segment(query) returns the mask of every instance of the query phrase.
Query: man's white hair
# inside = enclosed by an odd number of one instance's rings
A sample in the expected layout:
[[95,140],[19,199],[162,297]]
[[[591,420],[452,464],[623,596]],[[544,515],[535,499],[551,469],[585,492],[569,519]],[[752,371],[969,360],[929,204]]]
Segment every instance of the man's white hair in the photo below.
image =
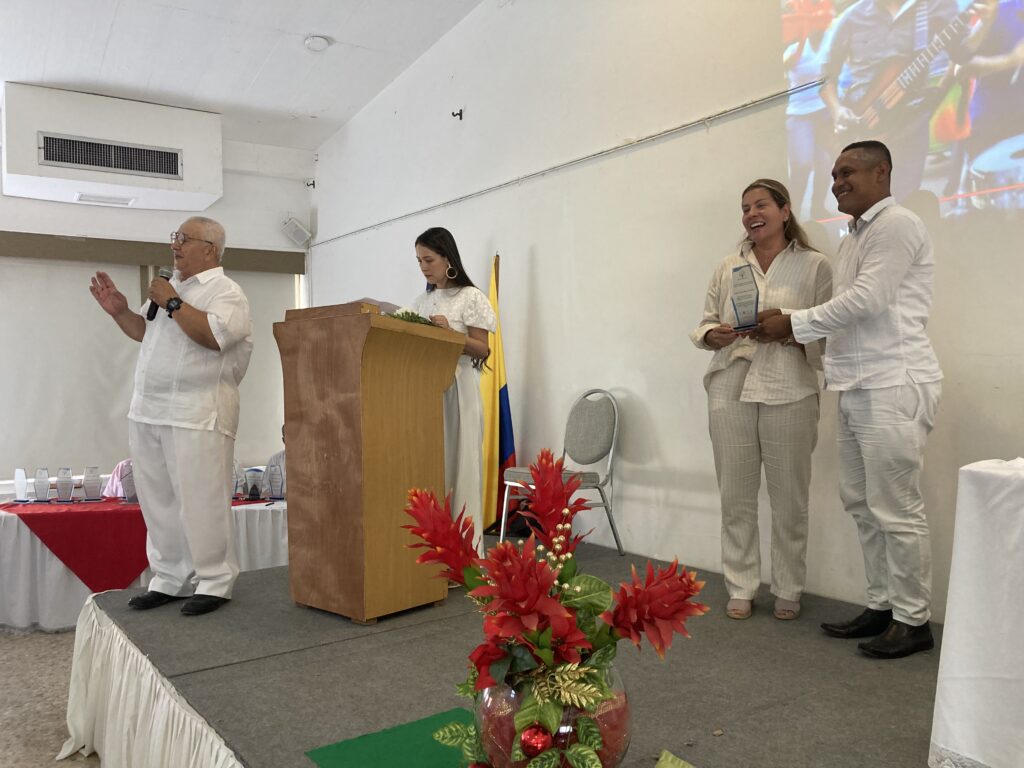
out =
[[225,248],[226,237],[224,227],[217,221],[207,217],[198,216],[188,218],[185,223],[196,223],[203,229],[204,239],[213,243],[216,249],[218,264],[222,260]]

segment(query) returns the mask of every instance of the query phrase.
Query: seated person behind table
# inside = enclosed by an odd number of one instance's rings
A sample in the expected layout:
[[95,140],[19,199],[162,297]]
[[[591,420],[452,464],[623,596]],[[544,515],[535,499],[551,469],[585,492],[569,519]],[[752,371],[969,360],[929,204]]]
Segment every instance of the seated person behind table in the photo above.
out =
[[[270,484],[271,472],[272,467],[278,467],[280,471],[281,481],[281,485],[280,498],[286,497],[286,490],[287,486],[286,477],[285,448],[268,458],[267,464],[262,476],[262,481],[261,496],[264,498],[270,498],[271,494]],[[284,429],[283,425],[281,431],[282,439],[282,443],[285,443]]]

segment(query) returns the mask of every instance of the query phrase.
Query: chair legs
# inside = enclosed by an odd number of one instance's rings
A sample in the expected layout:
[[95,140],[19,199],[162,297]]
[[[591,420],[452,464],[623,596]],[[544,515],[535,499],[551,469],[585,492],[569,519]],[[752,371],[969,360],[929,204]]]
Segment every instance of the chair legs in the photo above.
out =
[[[614,518],[611,504],[603,486],[590,486],[597,491],[600,495],[618,551],[621,556],[625,554]],[[523,487],[515,483],[505,483],[505,488],[502,509],[502,515],[499,533],[499,542],[505,541],[506,536],[509,505],[513,484],[518,488]]]
[[599,493],[606,511],[607,516],[616,544],[620,556],[624,556],[625,554],[613,515],[612,506],[602,486],[597,486],[596,489]]
[[508,512],[508,508],[512,486],[508,483],[505,484],[504,498],[502,508],[502,515],[499,536],[499,542],[503,542],[505,539],[507,524]]

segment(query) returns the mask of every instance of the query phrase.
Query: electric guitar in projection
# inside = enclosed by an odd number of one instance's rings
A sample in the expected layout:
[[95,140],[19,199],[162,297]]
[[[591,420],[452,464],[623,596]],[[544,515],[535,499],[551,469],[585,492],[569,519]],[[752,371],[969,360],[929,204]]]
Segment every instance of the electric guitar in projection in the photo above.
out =
[[968,30],[973,11],[969,9],[961,13],[933,37],[929,45],[914,56],[893,59],[874,80],[864,96],[856,103],[849,106],[856,118],[853,122],[839,126],[840,130],[847,131],[855,129],[871,131],[874,136],[898,132],[898,127],[933,111],[942,100],[944,89],[937,87],[924,87],[932,62],[953,42],[962,38]]

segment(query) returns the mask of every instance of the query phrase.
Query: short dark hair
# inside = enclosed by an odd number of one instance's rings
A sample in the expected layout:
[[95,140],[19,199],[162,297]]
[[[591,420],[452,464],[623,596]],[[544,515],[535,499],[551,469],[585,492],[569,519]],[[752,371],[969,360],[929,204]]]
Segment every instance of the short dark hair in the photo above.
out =
[[[415,245],[421,245],[446,259],[451,267],[456,271],[456,276],[448,279],[456,286],[474,286],[462,263],[458,248],[453,236],[447,229],[440,227],[433,227],[422,233],[415,241]],[[432,291],[436,286],[429,284],[427,290]]]
[[880,141],[876,140],[865,140],[852,143],[843,148],[842,152],[853,150],[864,150],[873,160],[875,165],[882,161],[886,162],[891,170],[893,167],[892,157],[890,151],[886,145]]

